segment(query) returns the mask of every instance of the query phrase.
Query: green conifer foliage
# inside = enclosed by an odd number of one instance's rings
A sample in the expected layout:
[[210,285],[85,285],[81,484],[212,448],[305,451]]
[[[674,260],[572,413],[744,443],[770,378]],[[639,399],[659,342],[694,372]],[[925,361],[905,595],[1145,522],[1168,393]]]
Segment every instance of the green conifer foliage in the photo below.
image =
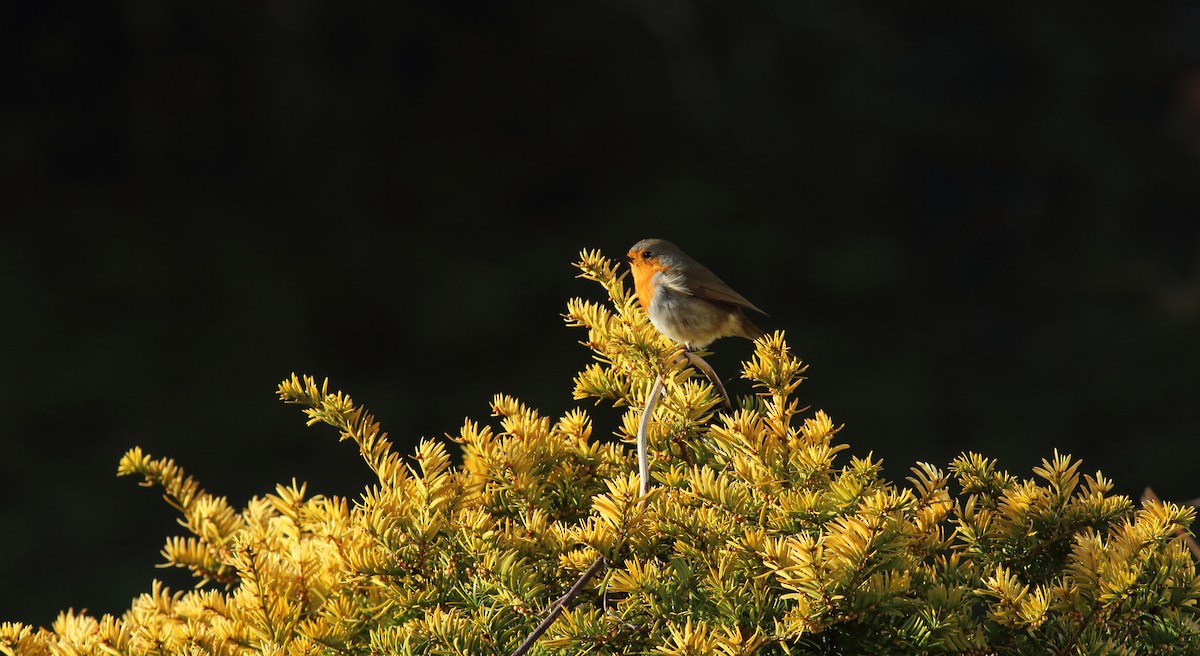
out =
[[[904,483],[883,479],[879,460],[851,453],[830,416],[807,410],[796,396],[805,368],[779,333],[759,339],[742,373],[748,393],[726,414],[710,382],[676,357],[678,348],[651,327],[613,263],[597,252],[583,252],[578,268],[607,291],[607,302],[570,300],[564,319],[583,330],[595,358],[574,380],[574,397],[626,408],[614,440],[595,438],[591,417],[580,408],[554,420],[505,395],[492,399],[493,423],[466,422],[452,439],[462,448],[462,464],[455,467],[443,441],[425,441],[408,458],[397,453],[375,419],[347,395],[295,374],[278,386],[282,401],[300,406],[310,424],[329,424],[354,443],[377,480],[355,500],[312,494],[295,480],[238,508],[204,490],[173,461],[130,450],[117,471],[160,489],[191,535],[166,539],[165,564],[190,570],[201,584],[193,591],[173,592],[156,582],[119,617],[65,612],[48,628],[0,624],[0,651],[10,655],[65,654],[510,654],[597,558],[606,565],[532,648],[534,654],[1198,654],[1200,578],[1178,535],[1193,521],[1192,509],[1153,501],[1136,508],[1101,475],[1079,475],[1080,462],[1055,452],[1025,480],[1006,473],[992,460],[968,452],[943,469],[919,462]],[[662,399],[653,409],[648,439],[653,489],[640,496],[634,444],[645,401],[656,375],[667,381]]]

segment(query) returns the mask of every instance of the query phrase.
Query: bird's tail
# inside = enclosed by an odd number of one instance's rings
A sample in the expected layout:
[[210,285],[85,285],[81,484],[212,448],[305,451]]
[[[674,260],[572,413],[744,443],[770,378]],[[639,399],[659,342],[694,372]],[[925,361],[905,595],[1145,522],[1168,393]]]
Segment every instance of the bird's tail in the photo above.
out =
[[748,339],[755,340],[767,334],[759,328],[743,314],[740,317],[741,321],[741,326],[743,331],[742,335]]

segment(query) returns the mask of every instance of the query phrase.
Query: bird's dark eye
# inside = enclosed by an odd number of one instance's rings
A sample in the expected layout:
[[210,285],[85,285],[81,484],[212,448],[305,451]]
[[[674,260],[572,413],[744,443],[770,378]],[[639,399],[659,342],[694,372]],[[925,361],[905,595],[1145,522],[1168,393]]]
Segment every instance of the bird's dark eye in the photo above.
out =
[[642,254],[643,259],[648,260],[652,259],[655,255],[650,251],[644,251]]

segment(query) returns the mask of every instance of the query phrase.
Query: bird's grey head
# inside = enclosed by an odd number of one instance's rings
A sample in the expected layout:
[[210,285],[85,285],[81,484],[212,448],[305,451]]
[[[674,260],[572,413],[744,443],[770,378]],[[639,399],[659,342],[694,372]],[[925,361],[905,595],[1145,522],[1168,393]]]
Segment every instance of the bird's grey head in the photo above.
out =
[[631,262],[635,260],[650,261],[658,260],[665,265],[669,265],[678,261],[683,254],[679,248],[669,241],[655,238],[641,240],[632,246],[628,253],[627,257]]

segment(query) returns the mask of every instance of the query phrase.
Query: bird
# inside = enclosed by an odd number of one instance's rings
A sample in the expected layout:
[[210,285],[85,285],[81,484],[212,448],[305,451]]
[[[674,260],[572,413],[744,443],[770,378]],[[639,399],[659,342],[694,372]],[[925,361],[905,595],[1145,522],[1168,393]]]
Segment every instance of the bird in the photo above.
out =
[[655,328],[665,336],[683,345],[689,352],[704,348],[719,338],[736,336],[754,340],[765,334],[744,314],[747,308],[765,316],[765,312],[730,287],[707,268],[689,256],[673,243],[662,239],[643,239],[632,246],[626,257],[633,275],[635,288],[639,301]]

